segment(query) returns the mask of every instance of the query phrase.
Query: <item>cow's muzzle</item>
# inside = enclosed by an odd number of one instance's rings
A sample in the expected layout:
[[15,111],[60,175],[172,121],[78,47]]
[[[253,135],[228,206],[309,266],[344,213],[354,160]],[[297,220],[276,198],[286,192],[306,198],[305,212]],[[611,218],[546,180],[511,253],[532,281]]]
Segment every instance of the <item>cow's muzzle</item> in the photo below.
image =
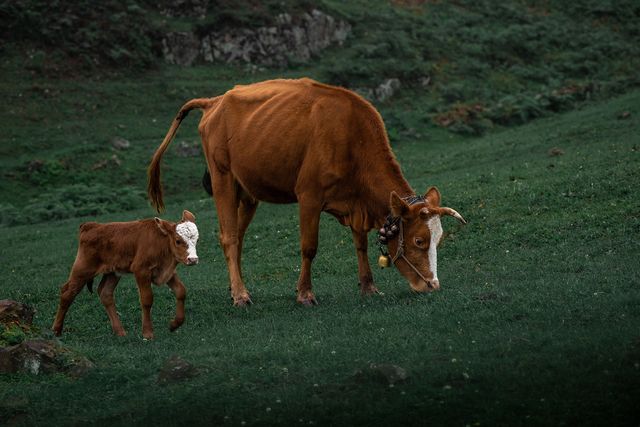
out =
[[438,279],[427,280],[427,281],[420,279],[416,283],[410,282],[410,287],[414,292],[423,293],[439,290],[440,286]]
[[198,264],[198,258],[196,257],[188,257],[185,264],[189,266]]

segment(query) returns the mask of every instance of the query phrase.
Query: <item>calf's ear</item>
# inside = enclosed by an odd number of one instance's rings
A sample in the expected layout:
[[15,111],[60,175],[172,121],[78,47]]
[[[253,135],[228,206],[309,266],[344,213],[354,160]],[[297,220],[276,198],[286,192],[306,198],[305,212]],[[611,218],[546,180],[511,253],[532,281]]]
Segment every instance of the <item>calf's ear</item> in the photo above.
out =
[[181,222],[189,221],[190,222],[195,222],[195,217],[191,212],[187,210],[183,210],[183,212]]
[[168,231],[165,226],[164,221],[157,217],[155,217],[154,220],[158,228],[162,234],[167,235],[168,235]]

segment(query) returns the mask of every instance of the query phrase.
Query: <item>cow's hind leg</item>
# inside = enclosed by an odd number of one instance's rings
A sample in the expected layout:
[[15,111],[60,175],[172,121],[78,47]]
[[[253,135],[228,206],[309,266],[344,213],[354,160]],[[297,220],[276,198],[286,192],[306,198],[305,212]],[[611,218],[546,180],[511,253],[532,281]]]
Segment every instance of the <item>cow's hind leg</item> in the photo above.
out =
[[62,333],[64,321],[67,311],[77,295],[81,292],[84,286],[93,279],[93,274],[72,270],[68,281],[61,286],[60,300],[56,315],[52,326],[52,330],[56,336],[60,336]]
[[126,332],[123,327],[115,307],[115,302],[114,295],[115,289],[120,279],[121,278],[114,273],[104,274],[98,287],[98,292],[101,302],[105,308],[111,324],[114,333],[119,336],[125,336]]
[[182,281],[181,281],[178,276],[176,272],[167,283],[167,284],[174,294],[176,299],[176,314],[174,319],[170,323],[169,329],[172,333],[174,331],[184,323],[185,315],[184,304],[186,297],[186,289]]
[[374,286],[372,273],[370,267],[368,257],[368,237],[366,232],[358,231],[352,229],[352,234],[354,243],[356,250],[358,261],[359,279],[360,287],[362,295],[366,295],[370,294],[379,293],[378,289]]
[[241,263],[244,236],[246,231],[254,216],[257,209],[258,203],[255,199],[247,195],[241,195],[237,213],[238,233],[238,251],[237,266],[242,278],[242,261]]
[[299,196],[300,236],[302,259],[300,275],[297,284],[297,302],[308,306],[318,304],[312,289],[311,276],[311,264],[317,252],[318,240],[319,223],[321,211],[321,206],[311,197],[307,200],[303,197]]
[[240,273],[239,264],[241,246],[239,241],[238,211],[239,207],[238,186],[230,172],[224,173],[213,167],[212,178],[213,190],[218,217],[220,232],[220,241],[224,254],[229,274],[231,295],[235,306],[244,306],[251,303],[250,296],[245,286]]

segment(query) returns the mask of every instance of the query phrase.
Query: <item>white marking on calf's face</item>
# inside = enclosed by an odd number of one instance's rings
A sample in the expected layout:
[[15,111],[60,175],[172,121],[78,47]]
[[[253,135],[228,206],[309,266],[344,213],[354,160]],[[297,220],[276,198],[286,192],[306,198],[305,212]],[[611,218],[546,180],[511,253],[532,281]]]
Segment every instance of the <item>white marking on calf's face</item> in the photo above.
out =
[[199,237],[197,226],[193,222],[185,221],[186,222],[179,223],[176,227],[176,233],[184,240],[187,245],[187,258],[198,260],[196,249],[196,245]]
[[443,232],[440,217],[436,215],[429,219],[426,223],[430,231],[431,237],[430,245],[428,251],[429,268],[433,275],[433,279],[437,281],[437,246],[442,236]]

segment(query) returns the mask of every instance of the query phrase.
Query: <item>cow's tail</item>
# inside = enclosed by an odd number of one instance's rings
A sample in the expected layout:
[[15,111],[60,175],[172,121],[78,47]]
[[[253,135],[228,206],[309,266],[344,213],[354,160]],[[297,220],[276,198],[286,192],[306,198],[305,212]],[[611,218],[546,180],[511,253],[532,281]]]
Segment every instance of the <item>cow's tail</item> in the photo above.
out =
[[164,153],[173,139],[182,121],[192,109],[205,109],[214,104],[217,98],[200,98],[193,99],[184,104],[176,116],[162,143],[155,152],[148,168],[148,180],[147,193],[152,205],[158,212],[162,212],[164,209],[162,184],[160,178],[160,162]]

